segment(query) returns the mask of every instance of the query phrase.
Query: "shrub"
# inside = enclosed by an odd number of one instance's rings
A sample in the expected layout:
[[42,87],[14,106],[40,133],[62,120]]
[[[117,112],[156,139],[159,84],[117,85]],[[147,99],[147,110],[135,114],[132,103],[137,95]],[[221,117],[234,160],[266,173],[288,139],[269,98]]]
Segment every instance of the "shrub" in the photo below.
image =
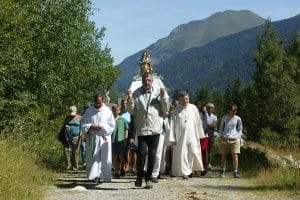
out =
[[265,152],[261,151],[260,149],[248,147],[242,147],[241,149],[241,153],[239,156],[239,165],[242,170],[249,176],[256,176],[259,170],[268,168],[270,165],[270,163]]
[[264,129],[262,129],[259,134],[260,139],[260,143],[264,145],[279,146],[283,145],[282,144],[282,142],[279,134],[278,133],[273,131],[268,128]]
[[47,115],[49,108],[47,107],[37,107],[32,109],[21,117],[13,119],[10,123],[15,125],[11,127],[6,127],[1,133],[2,138],[9,140],[13,144],[22,147],[33,154],[38,156],[47,168],[52,169],[61,169],[64,163],[63,158],[63,153],[62,146],[57,139],[58,134],[63,122],[63,118],[59,117],[56,119],[49,120]]

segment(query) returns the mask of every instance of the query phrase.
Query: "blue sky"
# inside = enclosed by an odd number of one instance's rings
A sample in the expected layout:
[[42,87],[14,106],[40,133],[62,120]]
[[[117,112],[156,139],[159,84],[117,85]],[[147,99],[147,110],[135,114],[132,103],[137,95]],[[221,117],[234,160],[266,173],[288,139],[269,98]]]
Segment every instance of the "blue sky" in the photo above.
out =
[[92,6],[95,10],[91,20],[95,22],[97,27],[106,27],[104,42],[103,43],[108,45],[111,49],[111,54],[114,59],[114,64],[118,64],[127,57],[146,47],[160,39],[168,36],[171,31],[179,25],[191,21],[204,19],[217,12],[221,12],[227,10],[249,10],[264,18],[269,18],[273,21],[281,20],[292,17],[300,13],[300,0],[210,0],[135,0],[92,0]]

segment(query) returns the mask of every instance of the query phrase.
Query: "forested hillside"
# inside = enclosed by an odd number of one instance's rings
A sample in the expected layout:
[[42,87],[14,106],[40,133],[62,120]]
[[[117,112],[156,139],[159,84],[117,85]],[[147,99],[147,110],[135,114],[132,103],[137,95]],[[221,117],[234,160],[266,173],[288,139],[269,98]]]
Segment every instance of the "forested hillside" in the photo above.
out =
[[[173,56],[188,49],[195,47],[200,47],[216,39],[236,33],[260,25],[264,23],[264,19],[247,10],[237,11],[227,10],[229,11],[219,12],[214,14],[206,19],[189,22],[189,23],[180,25],[173,30],[168,37],[159,40],[148,47],[147,48],[151,55],[151,60],[154,67],[155,71],[159,71],[162,62],[169,60]],[[121,63],[119,65],[122,71],[122,73],[116,84],[116,87],[122,90],[126,90],[130,83],[133,76],[138,75],[138,60],[140,59],[141,51],[133,55],[128,57]]]
[[[216,107],[216,113],[219,117],[228,112],[227,107],[230,102],[234,102],[239,106],[238,115],[243,119],[243,128],[249,140],[253,140],[266,145],[288,148],[299,148],[299,141],[300,119],[299,115],[300,107],[299,81],[300,73],[300,34],[295,32],[287,43],[280,38],[273,25],[270,21],[266,21],[265,25],[259,30],[261,32],[256,37],[256,45],[253,49],[253,64],[256,68],[249,84],[243,84],[240,78],[232,76],[229,80],[222,92],[219,90],[215,91],[205,85],[197,88],[187,88],[193,96],[193,101],[201,102],[204,105],[209,102],[213,102]],[[277,30],[283,34],[287,30],[287,26],[279,26],[280,22],[277,26]],[[197,76],[201,76],[200,72],[192,72]],[[299,19],[297,17],[292,19]]]
[[[218,39],[208,44],[198,48],[193,48],[181,53],[178,53],[160,65],[156,67],[156,71],[164,77],[165,84],[172,90],[177,89],[186,89],[193,90],[203,85],[208,86],[211,90],[215,90],[219,89],[224,90],[228,83],[232,82],[236,77],[240,77],[243,83],[249,83],[256,68],[255,64],[253,61],[256,48],[256,36],[262,33],[263,28],[262,26],[247,30],[242,32]],[[295,16],[295,17],[273,23],[274,29],[282,39],[284,44],[291,41],[296,32],[300,30],[300,16]]]

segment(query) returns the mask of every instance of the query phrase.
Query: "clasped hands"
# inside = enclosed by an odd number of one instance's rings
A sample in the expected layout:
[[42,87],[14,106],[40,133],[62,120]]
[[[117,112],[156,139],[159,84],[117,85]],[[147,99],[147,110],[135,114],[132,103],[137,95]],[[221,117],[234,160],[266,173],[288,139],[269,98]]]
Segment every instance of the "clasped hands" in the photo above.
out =
[[93,124],[89,127],[92,129],[96,130],[100,130],[102,127],[99,125]]
[[[97,130],[101,130],[102,128],[102,126],[94,124],[92,124],[90,128],[91,129]],[[104,136],[102,136],[103,140],[106,141],[107,141],[107,138]]]

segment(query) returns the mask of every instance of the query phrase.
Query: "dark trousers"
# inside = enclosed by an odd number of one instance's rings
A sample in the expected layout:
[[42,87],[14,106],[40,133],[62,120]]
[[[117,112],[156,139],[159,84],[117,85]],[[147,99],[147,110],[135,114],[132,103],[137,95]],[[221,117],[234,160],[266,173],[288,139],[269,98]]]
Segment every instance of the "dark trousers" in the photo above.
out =
[[86,141],[82,140],[80,142],[80,149],[82,161],[84,163],[86,163]]
[[[159,140],[159,134],[155,135],[147,136],[138,136],[138,146],[137,165],[137,178],[140,179],[144,176],[145,176],[145,181],[151,180],[151,177],[154,166],[155,161],[155,157]],[[146,173],[145,175],[144,171],[145,159],[148,154],[148,163]]]

